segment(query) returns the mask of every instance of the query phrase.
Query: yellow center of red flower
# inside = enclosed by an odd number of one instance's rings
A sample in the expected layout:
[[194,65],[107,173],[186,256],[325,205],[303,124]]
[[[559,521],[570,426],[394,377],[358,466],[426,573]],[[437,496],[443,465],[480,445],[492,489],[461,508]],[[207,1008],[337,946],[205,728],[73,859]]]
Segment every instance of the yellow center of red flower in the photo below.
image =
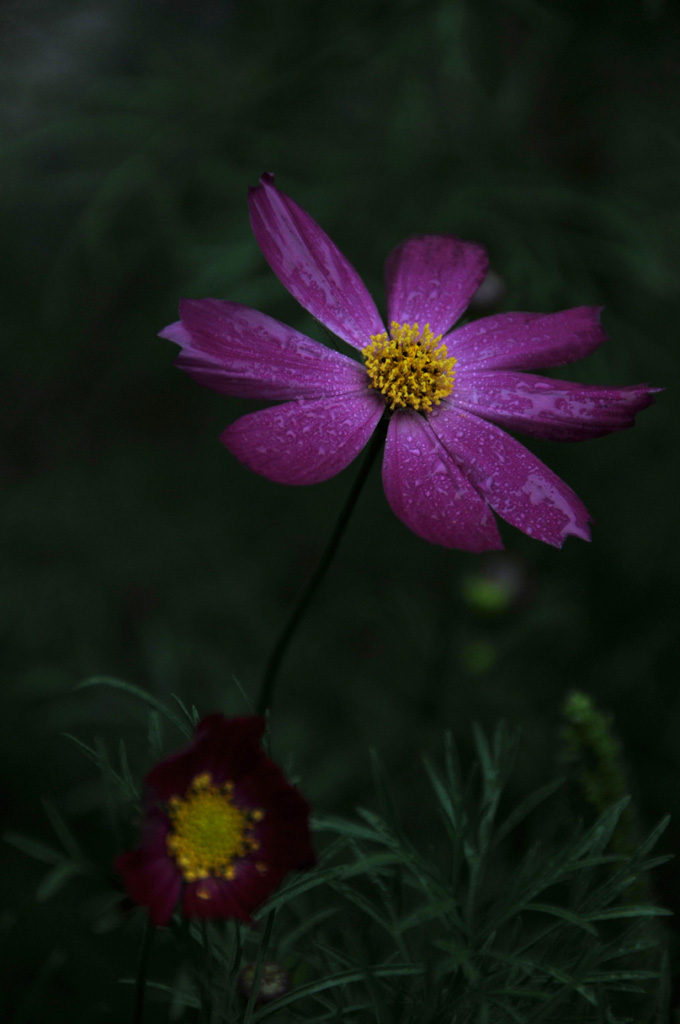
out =
[[237,806],[233,800],[234,783],[226,782],[219,786],[213,785],[211,774],[206,772],[195,776],[184,797],[171,797],[168,803],[168,813],[172,827],[166,839],[166,848],[180,869],[185,880],[191,882],[212,876],[230,880],[236,876],[235,861],[258,849],[260,844],[252,835],[254,827],[265,816],[261,809],[247,810]]
[[428,412],[453,390],[454,383],[456,358],[448,355],[446,346],[441,340],[441,335],[434,337],[427,323],[421,332],[418,324],[400,324],[393,321],[390,326],[390,336],[386,332],[371,336],[371,343],[362,350],[371,387],[384,395],[390,409],[410,407],[421,412]]

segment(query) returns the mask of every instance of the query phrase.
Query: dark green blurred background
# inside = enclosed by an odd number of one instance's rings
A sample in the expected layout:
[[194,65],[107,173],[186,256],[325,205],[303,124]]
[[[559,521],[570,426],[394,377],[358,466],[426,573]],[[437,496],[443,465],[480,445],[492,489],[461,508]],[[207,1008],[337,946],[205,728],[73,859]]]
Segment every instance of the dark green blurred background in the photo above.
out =
[[[100,811],[103,790],[95,769],[60,733],[100,737],[113,750],[124,735],[138,773],[148,766],[145,708],[107,690],[73,691],[90,674],[117,675],[164,697],[173,692],[204,710],[246,711],[234,677],[253,695],[268,648],[322,549],[357,467],[316,488],[287,489],[247,473],[217,442],[221,428],[251,406],[204,390],[171,367],[175,349],[155,333],[174,319],[179,296],[228,298],[255,306],[319,338],[318,329],[269,271],[250,233],[245,193],[264,169],[318,219],[356,266],[383,307],[382,263],[390,248],[411,232],[451,232],[485,243],[505,290],[487,312],[603,304],[610,344],[563,376],[615,386],[646,381],[669,388],[632,431],[580,445],[530,444],[582,497],[596,521],[590,546],[571,538],[561,553],[503,528],[509,559],[499,567],[521,593],[494,613],[479,606],[480,577],[500,570],[496,561],[428,546],[393,518],[375,473],[362,497],[336,563],[286,663],[273,718],[275,752],[319,810],[337,812],[368,799],[368,745],[380,749],[407,817],[423,787],[420,753],[437,750],[445,727],[467,745],[473,719],[489,727],[502,716],[525,735],[515,786],[525,791],[556,773],[560,706],[569,690],[583,688],[615,716],[642,825],[647,829],[668,809],[676,816],[661,850],[674,850],[680,837],[680,698],[676,655],[678,606],[676,351],[680,301],[679,8],[659,0],[548,0],[223,2],[207,0],[51,4],[6,0],[0,12],[2,305],[4,415],[2,531],[3,686],[0,826],[53,842],[40,797],[54,799],[91,856],[107,868],[119,844]],[[4,979],[0,1016],[13,1022],[121,1020],[130,996],[115,980],[133,972],[138,931],[101,924],[96,881],[77,879],[46,902],[33,896],[44,868],[7,846],[0,850]],[[673,865],[658,875],[656,899],[680,911],[680,879]]]

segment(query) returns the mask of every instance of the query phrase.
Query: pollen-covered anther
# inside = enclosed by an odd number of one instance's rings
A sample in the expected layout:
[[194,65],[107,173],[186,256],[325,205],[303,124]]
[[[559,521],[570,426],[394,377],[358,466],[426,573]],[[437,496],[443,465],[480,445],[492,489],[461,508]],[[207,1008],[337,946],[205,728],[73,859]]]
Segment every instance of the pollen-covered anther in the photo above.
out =
[[428,323],[420,330],[419,324],[400,324],[393,321],[390,326],[390,336],[386,332],[371,336],[371,342],[362,351],[370,381],[370,387],[382,393],[391,410],[410,407],[420,412],[428,412],[452,391],[454,384],[456,358],[448,355],[447,348],[440,336],[433,336]]
[[[206,772],[194,777],[183,798],[175,796],[168,801],[167,812],[172,827],[166,839],[166,847],[187,882],[199,881],[213,877],[232,880],[236,877],[235,862],[258,849],[261,843],[252,836],[255,821],[253,811],[237,806],[232,799],[234,787],[232,782],[214,785],[210,774]],[[210,899],[210,890],[200,885],[196,892],[201,898]]]

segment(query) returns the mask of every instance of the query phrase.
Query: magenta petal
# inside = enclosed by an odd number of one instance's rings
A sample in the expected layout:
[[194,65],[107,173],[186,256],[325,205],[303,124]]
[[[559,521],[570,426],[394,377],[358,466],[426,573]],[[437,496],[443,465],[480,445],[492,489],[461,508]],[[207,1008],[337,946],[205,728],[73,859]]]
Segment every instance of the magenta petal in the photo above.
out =
[[589,439],[632,426],[636,414],[654,402],[654,390],[645,385],[615,388],[568,382],[519,372],[478,370],[471,369],[457,372],[455,386],[455,407],[467,410],[509,429],[523,432],[532,436],[554,440],[573,441]]
[[358,274],[332,241],[307,212],[273,185],[273,174],[263,174],[257,187],[250,190],[249,201],[252,229],[265,258],[282,283],[304,308],[339,337],[360,350],[369,344],[371,335],[383,333],[384,327],[374,302]]
[[151,920],[155,925],[166,925],[169,921],[174,907],[179,897],[181,885],[181,876],[173,861],[166,855],[153,855],[143,848],[120,855],[116,860],[115,866],[123,881],[126,890],[133,902],[148,908]]
[[356,361],[257,311],[237,303],[213,299],[182,300],[180,307],[181,320],[165,328],[159,335],[181,346],[182,350],[175,364],[201,384],[223,393],[241,397],[273,400],[320,396],[356,390],[364,379],[366,373]]
[[367,388],[363,393],[291,402],[243,416],[223,432],[221,439],[227,448],[250,469],[276,482],[291,484],[313,484],[334,476],[351,463],[368,441],[384,411],[384,400]]
[[452,457],[498,515],[535,539],[560,547],[569,534],[589,540],[589,514],[574,492],[522,445],[496,426],[470,413],[458,411],[449,404],[443,404],[429,417],[432,428]]
[[536,369],[566,364],[587,356],[606,340],[606,335],[599,322],[601,307],[584,306],[552,314],[514,313],[502,314],[479,319],[453,331],[444,339],[449,353],[457,358],[461,366],[479,369]]
[[459,319],[486,274],[488,259],[486,252],[482,246],[447,235],[416,235],[399,244],[387,257],[385,269],[386,277],[388,320],[403,323],[418,323],[422,329],[427,322],[434,335],[443,334]]
[[453,462],[425,419],[411,409],[393,413],[389,424],[383,463],[383,483],[388,502],[396,515],[416,534],[433,543],[473,551],[495,550],[503,547],[494,517],[486,503]]

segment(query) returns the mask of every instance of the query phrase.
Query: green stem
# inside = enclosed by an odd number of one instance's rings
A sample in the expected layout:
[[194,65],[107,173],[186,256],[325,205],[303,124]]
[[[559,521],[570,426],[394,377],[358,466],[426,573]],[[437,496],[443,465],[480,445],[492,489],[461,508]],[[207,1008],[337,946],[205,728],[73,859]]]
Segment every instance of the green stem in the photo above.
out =
[[206,1022],[206,1024],[211,1024],[212,1020],[212,1011],[213,1005],[212,994],[213,969],[211,943],[210,940],[210,927],[209,923],[205,918],[201,918],[200,924],[203,949],[203,991],[201,997],[201,1016]]
[[138,961],[136,985],[136,994],[134,1012],[132,1020],[133,1024],[142,1024],[143,1016],[147,972],[151,948],[156,929],[154,924],[147,918]]
[[275,683],[282,662],[292,639],[315,593],[334,557],[367,477],[379,450],[383,444],[387,422],[383,419],[375,431],[341,513],[316,570],[285,625],[279,638],[271,653],[264,672],[256,713],[262,715],[270,707]]
[[[233,998],[237,985],[238,975],[241,963],[242,953],[241,928],[239,920],[225,921],[223,953],[226,968],[225,973],[225,989],[222,1002],[225,1006],[223,1020],[230,1020]],[[227,963],[230,943],[230,935],[233,928],[234,940],[232,946],[231,962]]]
[[259,991],[263,965],[268,948],[276,914],[276,909],[272,909],[269,913],[266,921],[264,933],[258,949],[251,989],[249,995],[247,1004],[243,1020],[243,1024],[250,1024],[251,1019]]

